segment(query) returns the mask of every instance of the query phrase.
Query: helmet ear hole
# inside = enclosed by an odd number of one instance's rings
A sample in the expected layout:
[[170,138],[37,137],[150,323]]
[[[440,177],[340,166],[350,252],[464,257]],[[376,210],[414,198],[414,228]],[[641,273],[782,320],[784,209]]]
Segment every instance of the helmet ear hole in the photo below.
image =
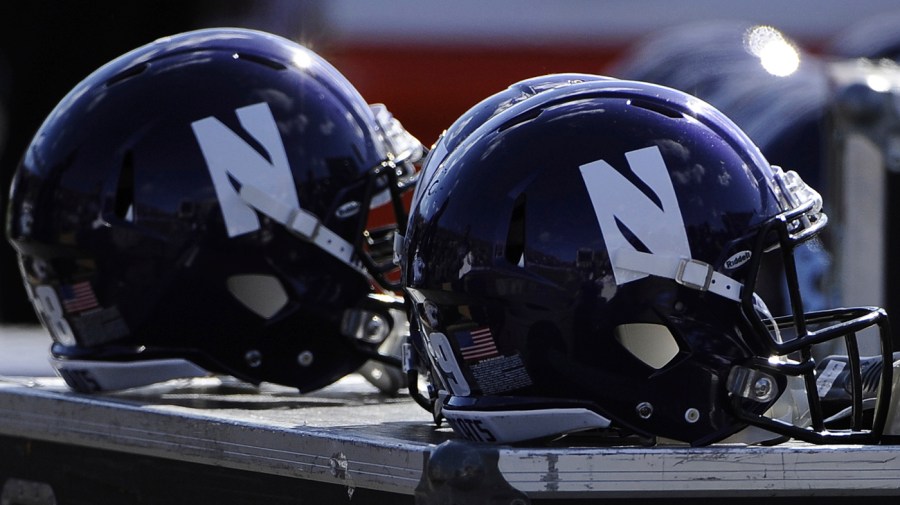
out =
[[617,326],[614,331],[616,340],[635,357],[652,368],[657,370],[662,368],[670,362],[678,353],[680,349],[677,342],[669,329],[662,325],[643,323],[632,323]]
[[513,207],[510,223],[507,235],[504,256],[509,263],[524,266],[525,223],[525,197],[522,193],[517,199]]
[[228,277],[227,284],[229,292],[244,306],[264,319],[270,319],[288,303],[288,296],[278,279],[269,275],[246,274]]

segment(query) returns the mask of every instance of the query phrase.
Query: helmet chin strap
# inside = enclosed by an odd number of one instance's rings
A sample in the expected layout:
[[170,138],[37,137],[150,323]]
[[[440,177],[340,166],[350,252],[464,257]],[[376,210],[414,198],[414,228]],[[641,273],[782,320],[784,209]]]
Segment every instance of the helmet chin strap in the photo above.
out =
[[361,271],[361,265],[353,260],[354,249],[353,245],[331,230],[324,226],[316,215],[299,207],[287,204],[273,197],[259,188],[250,184],[243,184],[238,192],[243,201],[263,214],[283,225],[290,231],[311,242],[338,259],[356,269]]
[[743,285],[734,279],[715,271],[711,265],[698,260],[678,257],[671,257],[642,252],[632,249],[620,249],[616,254],[614,261],[614,267],[673,280],[684,286],[701,291],[708,291],[733,301],[740,302]]

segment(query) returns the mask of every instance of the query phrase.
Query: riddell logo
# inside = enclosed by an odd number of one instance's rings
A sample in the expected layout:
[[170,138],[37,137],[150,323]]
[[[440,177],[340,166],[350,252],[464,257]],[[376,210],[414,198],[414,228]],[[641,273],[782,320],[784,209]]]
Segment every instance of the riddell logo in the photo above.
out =
[[749,261],[751,257],[751,252],[746,250],[737,253],[726,260],[724,265],[726,269],[735,269]]

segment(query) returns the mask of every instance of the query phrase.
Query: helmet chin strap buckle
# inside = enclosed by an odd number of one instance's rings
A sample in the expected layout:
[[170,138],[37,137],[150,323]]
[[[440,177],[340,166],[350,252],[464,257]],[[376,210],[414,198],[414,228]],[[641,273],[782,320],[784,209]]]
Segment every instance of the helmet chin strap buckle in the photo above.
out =
[[678,266],[674,280],[678,283],[690,288],[702,291],[708,291],[713,277],[714,271],[713,267],[707,263],[692,259],[682,259]]
[[616,253],[613,265],[617,268],[674,280],[675,282],[688,288],[706,292],[710,292],[736,302],[740,302],[743,285],[735,279],[715,271],[712,265],[697,259],[667,256],[643,252],[632,249],[622,248]]

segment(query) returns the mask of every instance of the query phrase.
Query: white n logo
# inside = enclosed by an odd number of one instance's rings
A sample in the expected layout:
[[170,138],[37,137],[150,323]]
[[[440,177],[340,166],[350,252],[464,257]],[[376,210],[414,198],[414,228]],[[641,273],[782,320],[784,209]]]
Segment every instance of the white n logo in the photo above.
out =
[[590,196],[612,265],[617,286],[648,276],[648,274],[623,268],[617,265],[617,251],[624,249],[635,250],[621,231],[620,225],[631,233],[647,247],[652,254],[675,258],[692,258],[683,220],[670,177],[659,149],[654,146],[626,153],[626,158],[634,174],[648,186],[659,199],[661,206],[647,196],[605,161],[599,160],[580,166],[581,173]]
[[192,127],[206,161],[221,208],[229,236],[232,237],[257,230],[260,226],[256,212],[243,201],[229,179],[235,179],[240,185],[249,184],[263,191],[273,199],[292,208],[299,208],[299,200],[281,137],[271,111],[265,102],[236,109],[238,120],[247,133],[260,143],[271,158],[271,163],[255,149],[217,119],[209,117],[193,122]]

